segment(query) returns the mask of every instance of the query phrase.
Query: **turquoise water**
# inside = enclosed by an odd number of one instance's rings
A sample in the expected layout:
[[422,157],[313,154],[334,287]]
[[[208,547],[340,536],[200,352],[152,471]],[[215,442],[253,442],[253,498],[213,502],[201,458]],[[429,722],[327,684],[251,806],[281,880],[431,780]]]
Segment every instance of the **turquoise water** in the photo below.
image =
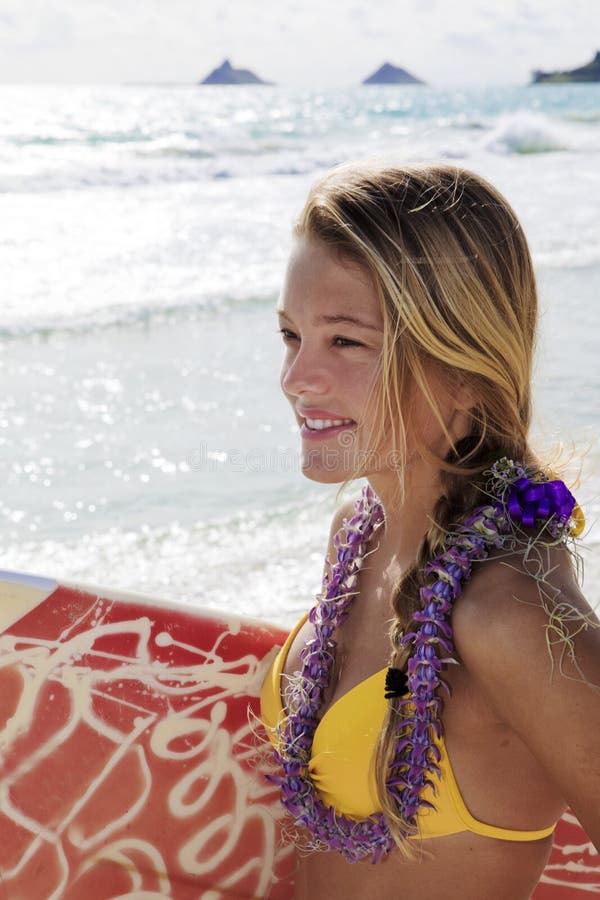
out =
[[546,446],[561,441],[585,451],[580,495],[591,523],[587,552],[587,591],[597,602],[600,489],[599,316],[600,260],[600,89],[592,84],[447,92],[425,88],[357,88],[335,92],[179,87],[0,87],[0,264],[6,280],[0,317],[0,434],[2,475],[0,565],[136,589],[290,621],[317,588],[334,491],[305,481],[298,470],[298,434],[277,386],[281,350],[273,313],[288,246],[290,225],[311,182],[331,164],[367,156],[398,162],[442,158],[476,169],[495,183],[514,205],[528,234],[538,275],[543,313],[536,379],[536,435]]

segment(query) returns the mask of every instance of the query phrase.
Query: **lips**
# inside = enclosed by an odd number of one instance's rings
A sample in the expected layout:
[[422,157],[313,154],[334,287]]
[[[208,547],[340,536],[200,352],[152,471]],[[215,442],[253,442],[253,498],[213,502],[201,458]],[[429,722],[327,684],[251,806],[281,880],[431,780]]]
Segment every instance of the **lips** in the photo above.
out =
[[355,422],[349,417],[332,411],[316,408],[307,408],[303,409],[297,409],[297,413],[301,418],[305,419],[309,418],[313,420],[317,419],[324,420],[349,420]]

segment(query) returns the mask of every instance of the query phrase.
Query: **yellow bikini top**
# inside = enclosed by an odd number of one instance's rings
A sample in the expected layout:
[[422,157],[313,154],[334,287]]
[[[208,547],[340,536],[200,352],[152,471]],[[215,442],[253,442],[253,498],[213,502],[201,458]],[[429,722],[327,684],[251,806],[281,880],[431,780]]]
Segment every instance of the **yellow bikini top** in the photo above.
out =
[[[384,692],[385,668],[358,684],[329,707],[321,719],[314,735],[309,774],[323,802],[337,811],[357,819],[365,818],[377,811],[378,805],[372,756],[387,708]],[[436,742],[441,754],[439,779],[433,778],[437,790],[427,787],[422,798],[435,804],[435,810],[427,808],[419,812],[420,839],[446,836],[467,831],[486,836],[511,841],[534,841],[550,835],[556,824],[543,829],[522,831],[502,828],[478,821],[469,812],[459,791],[443,740]],[[285,714],[281,699],[281,681],[283,668],[292,642],[307,619],[306,614],[291,632],[275,659],[263,684],[261,695],[261,718],[272,741],[277,746],[277,736],[273,729]]]

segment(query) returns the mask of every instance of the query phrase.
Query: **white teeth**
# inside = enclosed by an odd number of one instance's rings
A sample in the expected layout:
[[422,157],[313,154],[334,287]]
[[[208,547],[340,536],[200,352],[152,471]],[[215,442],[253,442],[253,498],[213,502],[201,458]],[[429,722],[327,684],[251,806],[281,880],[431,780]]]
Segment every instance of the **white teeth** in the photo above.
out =
[[319,430],[335,426],[347,424],[352,424],[353,420],[348,419],[338,420],[323,420],[306,418],[306,422],[309,428]]

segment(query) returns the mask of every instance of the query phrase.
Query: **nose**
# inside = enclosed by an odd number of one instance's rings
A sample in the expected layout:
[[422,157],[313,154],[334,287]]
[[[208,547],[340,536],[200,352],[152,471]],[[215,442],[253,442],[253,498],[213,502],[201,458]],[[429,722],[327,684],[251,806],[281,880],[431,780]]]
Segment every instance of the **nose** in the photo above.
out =
[[311,350],[307,344],[303,343],[294,353],[289,348],[283,361],[280,378],[281,388],[286,395],[298,397],[305,392],[312,395],[325,394],[329,380],[328,374],[317,354]]

